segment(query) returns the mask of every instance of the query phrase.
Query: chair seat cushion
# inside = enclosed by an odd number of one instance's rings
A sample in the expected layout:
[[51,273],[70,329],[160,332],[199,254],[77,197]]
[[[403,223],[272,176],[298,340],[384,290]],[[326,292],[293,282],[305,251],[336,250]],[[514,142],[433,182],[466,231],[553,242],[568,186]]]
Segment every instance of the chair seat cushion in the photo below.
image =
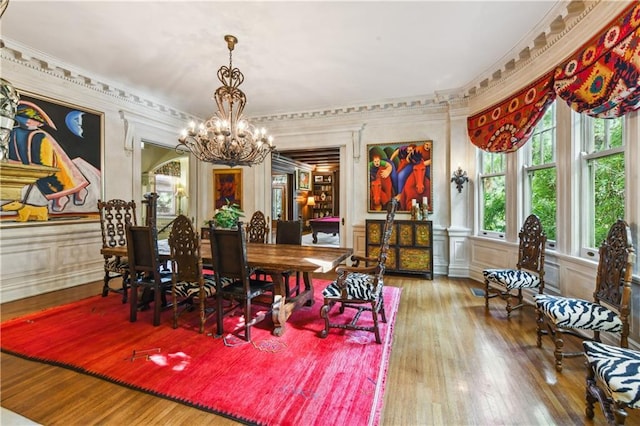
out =
[[540,286],[540,279],[537,275],[527,271],[515,269],[487,269],[483,271],[484,277],[487,281],[504,286],[508,289],[536,288]]
[[[198,282],[181,281],[176,283],[176,293],[178,297],[187,298],[193,296],[199,296],[199,292],[200,290]],[[216,286],[215,277],[211,275],[204,275],[204,284],[205,296],[208,297],[215,295],[216,291]],[[233,282],[233,280],[223,277],[222,280],[223,287],[225,287]]]
[[[374,289],[374,281],[375,277],[369,274],[352,272],[347,275],[344,282],[347,292],[347,299],[371,301],[375,300],[378,298],[383,287],[383,283],[380,281],[376,289]],[[329,299],[342,299],[341,290],[336,279],[323,290],[323,297]]]
[[128,264],[128,259],[125,257],[110,257],[105,263],[105,270],[110,272],[123,273],[128,272],[129,265]]
[[613,311],[603,306],[596,303],[574,298],[570,298],[546,295],[536,295],[535,298],[537,307],[557,326],[565,328],[571,328],[612,332],[621,332],[622,328],[622,322],[619,316]]
[[595,373],[597,379],[607,387],[610,394],[615,401],[626,403],[631,408],[640,408],[640,352],[634,350],[607,345],[598,342],[586,341],[583,343],[586,359]]

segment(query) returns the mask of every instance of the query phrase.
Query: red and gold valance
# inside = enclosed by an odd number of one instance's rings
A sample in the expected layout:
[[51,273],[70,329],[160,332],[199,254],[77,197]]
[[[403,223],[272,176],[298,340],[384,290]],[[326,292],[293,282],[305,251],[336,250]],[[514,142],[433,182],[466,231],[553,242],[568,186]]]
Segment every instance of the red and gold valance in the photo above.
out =
[[588,42],[567,60],[556,68],[554,79],[554,88],[558,96],[565,100],[571,108],[578,112],[601,118],[619,117],[640,107],[640,3],[634,2],[632,6],[615,19],[602,31]]
[[555,93],[553,89],[553,71],[542,78],[499,104],[491,107],[469,118],[467,124],[469,136],[473,144],[486,151],[493,152],[510,152],[515,151],[525,144],[549,105],[555,100]]

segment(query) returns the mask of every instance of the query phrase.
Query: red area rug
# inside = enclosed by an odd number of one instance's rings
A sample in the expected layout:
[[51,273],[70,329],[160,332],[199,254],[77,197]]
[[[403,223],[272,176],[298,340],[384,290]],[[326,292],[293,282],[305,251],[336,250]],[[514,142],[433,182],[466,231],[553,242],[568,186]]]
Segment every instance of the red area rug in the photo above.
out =
[[[67,368],[246,423],[272,425],[375,425],[379,423],[394,324],[400,297],[400,289],[391,287],[384,288],[385,302],[388,322],[381,327],[382,344],[375,344],[373,333],[332,329],[326,339],[319,338],[318,333],[324,326],[318,312],[322,304],[320,293],[327,281],[315,280],[316,304],[295,311],[287,323],[287,332],[280,339],[270,334],[271,322],[270,318],[253,327],[251,344],[229,335],[217,339],[197,332],[198,312],[187,312],[182,316],[178,329],[171,328],[171,311],[163,312],[161,326],[151,326],[151,311],[140,312],[136,323],[128,322],[128,305],[122,305],[120,295],[112,294],[105,298],[98,296],[8,321],[0,325],[2,351],[25,358]],[[225,330],[232,330],[238,323],[240,316],[226,319]],[[207,324],[207,333],[215,330],[215,321],[212,317]],[[347,310],[344,315],[347,323],[354,310]],[[362,314],[360,321],[370,321],[370,314]],[[338,314],[335,306],[331,313]]]

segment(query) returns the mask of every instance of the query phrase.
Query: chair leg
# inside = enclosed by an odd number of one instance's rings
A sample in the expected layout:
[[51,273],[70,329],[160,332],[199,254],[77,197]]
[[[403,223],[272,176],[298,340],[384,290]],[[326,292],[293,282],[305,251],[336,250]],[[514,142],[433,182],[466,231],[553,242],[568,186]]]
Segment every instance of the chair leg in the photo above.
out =
[[206,296],[205,291],[203,286],[201,286],[199,295],[200,297],[199,303],[200,317],[200,326],[199,333],[202,334],[204,333],[206,316],[205,309],[205,300]]
[[178,308],[177,295],[176,291],[175,284],[172,284],[171,291],[172,295],[173,307],[173,327],[175,330],[178,326]]
[[373,330],[375,335],[376,343],[381,344],[380,332],[379,331],[378,317],[376,307],[376,301],[372,301],[371,305],[372,315],[374,326],[373,325],[374,330]]
[[542,348],[542,337],[544,333],[543,326],[544,328],[544,315],[542,311],[537,307],[536,308],[536,325],[537,339],[536,343],[538,348]]
[[[160,324],[160,317],[162,305],[162,301],[164,292],[162,290],[161,286],[154,286],[154,302],[153,325],[158,327]],[[166,304],[166,296],[164,296],[165,300],[165,306]]]
[[332,306],[333,306],[333,302],[330,302],[325,299],[323,305],[320,310],[320,314],[321,318],[323,318],[325,322],[325,326],[323,330],[320,331],[319,336],[322,338],[326,338],[328,335],[329,330],[330,326],[329,319],[329,312]]
[[489,282],[486,278],[485,280],[485,310],[488,310],[489,308]]
[[137,286],[133,280],[132,282],[131,288],[130,307],[130,322],[135,322],[137,319],[137,315],[138,295]]
[[122,276],[122,290],[123,294],[122,303],[126,305],[128,298],[128,288],[130,284],[129,281],[129,273],[124,273]]
[[562,337],[562,333],[559,329],[555,329],[552,334],[554,338],[555,348],[554,352],[556,369],[558,372],[562,372],[563,349],[564,345],[564,341]]
[[380,310],[382,318],[383,323],[387,323],[387,321],[384,303],[384,299],[381,294],[379,300]]
[[110,279],[110,273],[105,269],[104,283],[102,291],[102,297],[107,297],[110,289],[108,283]]
[[251,313],[251,299],[247,298],[245,300],[244,314],[245,324],[245,338],[247,342],[251,342],[251,317],[250,319]]

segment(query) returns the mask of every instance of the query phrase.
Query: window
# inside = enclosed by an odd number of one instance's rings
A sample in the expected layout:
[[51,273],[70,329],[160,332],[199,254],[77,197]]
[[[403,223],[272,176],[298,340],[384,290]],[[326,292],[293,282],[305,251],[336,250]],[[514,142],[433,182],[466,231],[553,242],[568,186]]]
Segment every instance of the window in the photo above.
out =
[[606,236],[611,225],[617,220],[625,218],[625,174],[624,141],[624,117],[609,119],[597,119],[579,114],[580,132],[582,140],[582,160],[581,201],[583,224],[582,241],[583,253],[593,256]]
[[483,151],[481,159],[481,172],[479,177],[481,184],[481,234],[503,238],[506,230],[506,205],[505,182],[505,175],[506,155],[502,153],[492,153]]
[[536,214],[540,219],[543,228],[547,236],[547,246],[555,247],[556,233],[557,190],[556,177],[556,105],[555,101],[547,110],[542,118],[536,126],[530,140],[526,145],[524,171],[525,182],[524,189],[525,193],[524,197],[526,217],[531,213]]

